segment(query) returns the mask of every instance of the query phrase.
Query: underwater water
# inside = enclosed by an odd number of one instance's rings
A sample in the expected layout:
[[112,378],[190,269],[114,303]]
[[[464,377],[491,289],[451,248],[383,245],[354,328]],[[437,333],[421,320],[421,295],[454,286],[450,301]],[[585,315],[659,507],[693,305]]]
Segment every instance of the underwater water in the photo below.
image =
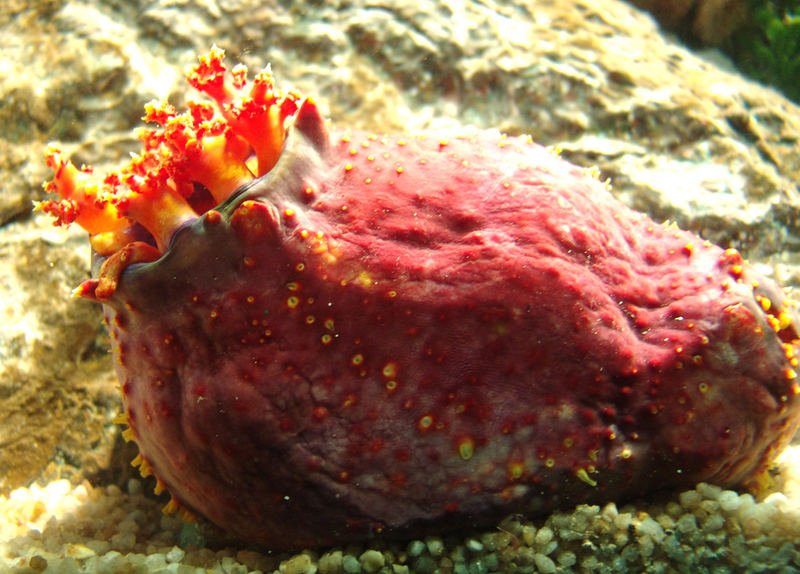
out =
[[94,165],[100,173],[118,166],[138,147],[135,134],[145,101],[167,98],[179,105],[188,97],[182,75],[215,43],[256,71],[268,61],[282,85],[313,96],[335,124],[390,133],[468,125],[533,136],[533,140],[558,147],[565,158],[585,167],[596,166],[619,199],[659,221],[669,219],[720,245],[736,247],[760,270],[791,290],[800,280],[796,263],[800,117],[794,104],[665,38],[649,17],[620,2],[451,3],[445,2],[298,3],[291,6],[243,0],[237,2],[171,3],[13,2],[0,9],[7,40],[1,52],[4,128],[0,141],[4,182],[0,197],[0,254],[4,315],[0,339],[0,404],[7,422],[0,424],[0,567],[12,572],[243,572],[322,573],[395,572],[797,572],[800,568],[800,447],[792,446],[757,499],[743,490],[725,490],[708,485],[633,501],[619,501],[533,517],[510,516],[492,528],[459,534],[426,535],[395,542],[365,542],[298,553],[265,553],[234,541],[209,526],[186,527],[178,516],[160,514],[166,499],[151,494],[155,481],[141,479],[128,463],[137,454],[112,421],[122,410],[99,308],[68,295],[89,273],[89,243],[82,231],[54,229],[43,214],[31,212],[32,201],[44,199],[41,182],[52,178],[42,159],[47,142],[56,142],[78,162]]

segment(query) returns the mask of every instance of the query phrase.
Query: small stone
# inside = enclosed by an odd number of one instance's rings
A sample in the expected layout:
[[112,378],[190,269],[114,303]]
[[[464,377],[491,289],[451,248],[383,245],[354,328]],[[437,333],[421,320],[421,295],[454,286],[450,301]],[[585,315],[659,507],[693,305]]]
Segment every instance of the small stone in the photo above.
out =
[[691,510],[697,507],[701,501],[702,497],[700,493],[695,490],[689,490],[691,491],[686,491],[680,494],[679,497],[680,504],[684,509]]
[[534,543],[534,539],[536,532],[535,526],[530,525],[526,525],[522,527],[522,539],[524,544],[531,547]]
[[69,544],[64,551],[65,556],[71,557],[80,560],[84,560],[90,557],[95,555],[95,551],[82,544]]
[[476,558],[471,560],[468,566],[468,570],[469,574],[487,574],[488,570],[484,562],[481,558]]
[[437,565],[435,561],[430,555],[424,554],[415,560],[413,564],[413,571],[417,574],[429,574],[433,573],[437,569]]
[[409,543],[407,548],[407,552],[410,557],[417,557],[421,555],[426,549],[425,543],[420,540],[414,540]]
[[489,572],[497,572],[500,566],[500,562],[498,557],[496,553],[492,552],[493,553],[488,554],[483,557],[483,561],[486,568]]
[[429,553],[434,557],[439,557],[443,555],[444,545],[441,538],[437,537],[428,537],[425,541]]
[[642,557],[648,558],[653,554],[655,546],[652,538],[648,534],[643,536],[639,537],[638,541],[639,547],[639,551]]
[[104,540],[90,540],[85,543],[87,547],[93,550],[96,554],[101,555],[106,553],[110,549],[110,545],[108,541]]
[[359,561],[364,571],[370,574],[377,572],[385,563],[385,559],[382,553],[377,550],[371,549],[366,551],[359,557]]
[[557,555],[556,560],[559,566],[563,568],[569,568],[577,563],[577,557],[575,553],[570,551],[562,551]]
[[186,555],[185,551],[177,546],[173,546],[166,554],[166,558],[167,562],[172,563],[180,562]]
[[393,574],[409,574],[409,567],[406,565],[397,564],[393,564],[392,566],[392,570]]
[[466,540],[465,545],[468,550],[472,552],[477,553],[484,551],[484,545],[478,540],[473,538],[469,538],[471,539]]
[[655,519],[664,530],[671,530],[675,528],[675,521],[672,517],[667,514],[661,514]]
[[244,565],[237,563],[235,559],[231,556],[224,556],[220,562],[221,569],[224,574],[248,574],[247,569]]
[[668,502],[665,509],[668,515],[675,519],[679,518],[684,512],[682,506],[676,502],[672,501]]
[[651,517],[647,515],[637,526],[637,532],[642,535],[648,536],[652,538],[654,542],[659,542],[664,539],[665,534],[662,526],[655,520]]
[[143,493],[143,489],[141,481],[135,478],[128,479],[127,488],[128,494],[131,496],[138,496]]
[[345,573],[350,574],[359,574],[361,571],[361,565],[357,558],[350,554],[348,554],[343,557],[342,562],[342,568]]
[[696,517],[692,514],[687,513],[679,518],[676,524],[676,529],[680,532],[686,534],[691,533],[697,530]]
[[702,526],[703,530],[707,531],[712,532],[719,530],[724,527],[725,523],[725,519],[723,515],[719,514],[712,514],[704,521]]
[[551,541],[554,535],[552,529],[547,526],[544,526],[538,530],[535,537],[535,543],[538,545],[545,545]]
[[696,488],[697,492],[704,497],[710,500],[716,500],[719,496],[722,491],[722,488],[716,485],[705,483],[699,483]]
[[325,553],[320,558],[318,562],[318,566],[320,574],[339,574],[342,570],[343,554],[341,550],[337,550]]
[[718,497],[718,501],[722,510],[726,512],[735,512],[741,505],[739,494],[734,491],[728,490],[723,490]]
[[33,571],[41,572],[45,570],[48,566],[48,562],[45,558],[40,555],[35,555],[29,559],[29,566]]
[[534,557],[534,561],[537,569],[541,574],[554,574],[557,570],[556,566],[552,559],[540,553],[536,553]]
[[128,531],[124,531],[116,534],[111,537],[110,540],[112,547],[121,552],[128,552],[132,550],[136,542],[136,536],[134,532]]
[[310,556],[306,554],[298,554],[280,563],[279,570],[281,574],[315,574],[317,570],[317,566],[313,564]]

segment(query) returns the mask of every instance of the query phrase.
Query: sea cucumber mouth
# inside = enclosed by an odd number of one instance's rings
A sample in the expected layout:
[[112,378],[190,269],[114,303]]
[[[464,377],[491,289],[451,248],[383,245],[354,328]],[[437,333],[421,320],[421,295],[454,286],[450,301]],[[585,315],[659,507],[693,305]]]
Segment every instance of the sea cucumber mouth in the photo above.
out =
[[44,188],[59,195],[60,199],[39,202],[37,208],[54,216],[57,226],[76,222],[89,232],[93,250],[103,256],[110,256],[137,242],[149,245],[153,249],[136,248],[137,256],[156,258],[167,251],[176,230],[225,201],[245,184],[269,172],[280,158],[288,125],[301,106],[300,96],[293,92],[283,94],[277,88],[268,67],[257,74],[249,85],[246,67],[239,65],[229,71],[223,62],[224,52],[214,46],[187,75],[187,82],[214,102],[189,102],[187,112],[179,113],[167,102],[147,104],[143,120],[159,127],[141,129],[138,136],[144,150],[120,170],[101,176],[84,167],[78,168],[55,146],[48,149],[45,159],[56,175]]

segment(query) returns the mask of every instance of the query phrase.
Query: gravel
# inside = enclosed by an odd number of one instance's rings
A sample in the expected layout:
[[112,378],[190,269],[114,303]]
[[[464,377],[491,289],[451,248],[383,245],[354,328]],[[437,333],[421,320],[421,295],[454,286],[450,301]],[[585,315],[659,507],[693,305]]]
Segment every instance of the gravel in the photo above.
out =
[[257,574],[386,574],[439,573],[443,574],[631,572],[762,572],[795,573],[800,571],[800,446],[790,447],[777,461],[774,491],[758,500],[752,495],[705,484],[661,499],[622,505],[578,506],[571,512],[557,512],[546,518],[526,520],[518,516],[507,517],[494,531],[428,537],[416,540],[367,544],[291,554],[264,553],[219,542],[204,525],[186,527],[178,517],[161,514],[159,503],[145,495],[141,481],[132,479],[125,492],[116,486],[92,487],[87,481],[76,485],[64,480],[18,489],[0,500],[0,571],[18,574],[122,573],[127,574]]

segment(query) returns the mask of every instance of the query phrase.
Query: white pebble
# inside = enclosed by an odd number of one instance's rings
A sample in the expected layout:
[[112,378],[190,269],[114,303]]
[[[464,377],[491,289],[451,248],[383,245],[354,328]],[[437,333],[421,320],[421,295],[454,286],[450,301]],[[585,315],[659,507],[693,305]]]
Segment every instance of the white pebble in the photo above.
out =
[[171,563],[174,563],[182,561],[186,554],[184,550],[177,546],[173,546],[166,554],[166,560]]
[[711,500],[716,500],[721,492],[722,492],[722,488],[716,485],[705,483],[699,483],[696,488],[697,492],[704,497]]
[[666,535],[661,525],[651,517],[647,515],[637,526],[637,531],[642,535],[649,536],[656,542],[661,542]]
[[646,535],[639,537],[638,542],[641,556],[646,558],[651,556],[653,553],[655,545],[654,545],[653,540],[649,535]]
[[90,540],[86,542],[86,546],[92,550],[97,554],[101,555],[106,553],[110,549],[110,545],[108,541],[104,540]]
[[343,557],[342,564],[343,571],[349,574],[358,574],[361,570],[361,566],[357,558],[352,555],[348,554]]
[[366,551],[359,557],[359,561],[362,567],[366,572],[371,574],[377,571],[385,565],[385,559],[382,553],[377,550],[371,549]]
[[555,564],[552,559],[540,553],[534,554],[534,561],[537,568],[540,573],[544,574],[554,574],[557,569]]
[[629,526],[633,523],[633,518],[632,514],[625,512],[627,513],[620,513],[614,520],[614,526],[618,529],[627,531]]
[[538,545],[545,545],[551,541],[554,535],[552,529],[547,526],[544,526],[538,530],[535,536],[535,543]]
[[725,525],[725,517],[721,514],[711,514],[703,523],[703,529],[707,531],[712,532],[719,530]]
[[437,537],[429,537],[425,539],[426,545],[430,554],[434,557],[440,557],[442,554],[444,549],[444,545],[441,538]]
[[617,507],[615,503],[611,502],[611,503],[606,504],[603,508],[601,512],[602,516],[610,521],[614,521],[619,513]]
[[692,514],[687,513],[679,518],[676,524],[676,529],[680,532],[686,534],[693,532],[697,530],[696,517]]
[[[527,546],[533,546],[534,542],[536,531],[535,527],[531,525],[526,525],[522,527],[522,537],[523,543]],[[469,539],[466,544],[469,545]]]
[[298,554],[280,563],[279,570],[281,574],[315,574],[317,570],[317,566],[313,564],[309,555],[305,554]]
[[128,480],[127,487],[128,494],[132,496],[137,496],[142,494],[143,490],[142,482],[136,478],[132,478]]
[[740,507],[742,502],[738,493],[731,490],[723,490],[718,497],[718,501],[722,510],[726,512],[734,512]]
[[700,493],[695,490],[691,490],[683,492],[679,496],[679,500],[681,505],[684,509],[691,510],[697,507],[701,501],[702,497]]
[[472,552],[478,553],[483,551],[484,547],[483,543],[476,539],[472,538],[466,540],[465,544],[466,548]]
[[64,553],[66,556],[74,558],[78,560],[84,560],[96,554],[96,552],[85,545],[81,544],[69,544],[64,551]]
[[111,536],[110,542],[113,547],[121,552],[128,552],[132,550],[136,542],[136,537],[135,533],[128,531],[123,531]]
[[334,574],[340,572],[342,567],[342,550],[336,550],[334,551],[325,553],[319,560],[318,563],[319,570],[321,574]]
[[569,568],[577,563],[577,558],[574,552],[568,551],[563,551],[558,554],[557,559],[558,564],[563,568]]

